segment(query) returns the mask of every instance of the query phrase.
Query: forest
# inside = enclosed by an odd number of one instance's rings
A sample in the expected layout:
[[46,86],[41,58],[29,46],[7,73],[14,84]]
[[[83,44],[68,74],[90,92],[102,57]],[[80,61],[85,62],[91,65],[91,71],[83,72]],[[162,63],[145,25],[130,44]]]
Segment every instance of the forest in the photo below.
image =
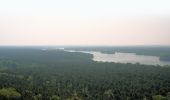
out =
[[[75,52],[67,52],[60,50],[41,50],[40,47],[0,47],[0,100],[170,100],[170,66],[163,66],[143,65],[138,63],[134,64],[129,63],[125,64],[117,63],[95,62],[90,59],[94,56],[87,54]],[[160,50],[155,50],[156,52]]]

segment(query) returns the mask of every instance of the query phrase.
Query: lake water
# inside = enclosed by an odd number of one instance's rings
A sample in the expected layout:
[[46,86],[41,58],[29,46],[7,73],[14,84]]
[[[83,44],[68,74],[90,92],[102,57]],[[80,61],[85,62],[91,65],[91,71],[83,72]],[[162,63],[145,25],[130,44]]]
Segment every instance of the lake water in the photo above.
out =
[[167,62],[161,61],[159,57],[157,56],[153,56],[141,55],[137,55],[134,53],[126,53],[116,52],[113,54],[107,54],[99,52],[91,51],[81,51],[67,50],[61,49],[67,52],[78,52],[92,54],[93,56],[93,61],[102,62],[108,62],[123,63],[131,63],[133,64],[138,63],[148,65],[159,65],[161,66],[170,65],[170,62]]

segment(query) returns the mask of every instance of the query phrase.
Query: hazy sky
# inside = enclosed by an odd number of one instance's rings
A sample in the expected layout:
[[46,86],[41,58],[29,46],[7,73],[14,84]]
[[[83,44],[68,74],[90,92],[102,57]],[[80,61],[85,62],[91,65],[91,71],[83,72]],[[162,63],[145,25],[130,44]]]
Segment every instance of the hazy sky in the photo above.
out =
[[0,45],[170,45],[170,0],[0,0]]

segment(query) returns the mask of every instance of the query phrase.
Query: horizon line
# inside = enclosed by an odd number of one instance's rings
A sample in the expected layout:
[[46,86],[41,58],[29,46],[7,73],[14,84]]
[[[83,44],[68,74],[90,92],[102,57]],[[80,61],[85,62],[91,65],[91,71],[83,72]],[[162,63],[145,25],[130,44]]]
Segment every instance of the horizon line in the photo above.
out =
[[101,47],[134,47],[141,46],[139,47],[145,46],[158,47],[162,47],[160,46],[167,47],[165,46],[169,47],[170,45],[154,45],[150,44],[152,45],[0,45],[0,47],[39,47],[48,46],[52,47],[57,46],[61,46],[74,47],[74,46],[79,47],[88,47],[86,46],[91,47],[96,47],[94,46]]

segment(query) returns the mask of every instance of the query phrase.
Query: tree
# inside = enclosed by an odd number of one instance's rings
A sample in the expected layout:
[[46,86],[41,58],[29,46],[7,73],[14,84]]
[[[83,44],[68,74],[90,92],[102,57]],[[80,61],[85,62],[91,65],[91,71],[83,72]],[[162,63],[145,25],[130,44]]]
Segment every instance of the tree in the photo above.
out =
[[167,95],[167,100],[170,100],[170,92],[168,92]]
[[61,100],[59,96],[53,95],[50,100]]
[[[34,100],[42,100],[42,96],[43,95],[39,94],[34,96]],[[58,100],[58,99],[57,98],[57,100]]]
[[154,97],[153,95],[153,100],[167,100],[166,97],[165,97],[161,95],[155,95]]
[[108,99],[110,99],[115,100],[114,95],[111,89],[110,89],[106,91],[105,90],[104,95],[106,95]]
[[10,99],[19,99],[21,96],[22,95],[18,92],[17,92],[15,88],[2,88],[0,91],[0,99],[4,100],[5,99],[9,100]]
[[71,98],[65,99],[68,100],[83,100],[78,96],[77,92],[74,92],[73,96]]

